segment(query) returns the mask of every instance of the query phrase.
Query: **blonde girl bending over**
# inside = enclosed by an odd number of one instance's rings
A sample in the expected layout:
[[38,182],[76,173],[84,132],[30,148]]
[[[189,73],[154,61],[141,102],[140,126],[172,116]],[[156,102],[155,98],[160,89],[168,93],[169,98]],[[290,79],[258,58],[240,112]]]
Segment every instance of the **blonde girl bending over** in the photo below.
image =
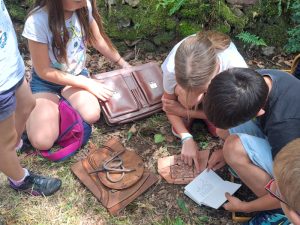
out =
[[[194,118],[203,119],[212,135],[216,136],[216,128],[206,120],[206,116],[201,108],[201,103],[204,95],[213,77],[223,71],[233,67],[247,67],[246,62],[237,50],[235,46],[227,35],[213,31],[203,31],[185,38],[173,48],[165,60],[162,65],[164,90],[163,101],[163,109],[166,113],[169,120],[172,126],[172,130],[173,134],[181,139],[182,145],[181,156],[183,161],[191,166],[193,162],[198,172],[200,168],[198,154],[199,148],[189,131],[189,127],[188,123]],[[218,160],[216,153],[212,160]]]

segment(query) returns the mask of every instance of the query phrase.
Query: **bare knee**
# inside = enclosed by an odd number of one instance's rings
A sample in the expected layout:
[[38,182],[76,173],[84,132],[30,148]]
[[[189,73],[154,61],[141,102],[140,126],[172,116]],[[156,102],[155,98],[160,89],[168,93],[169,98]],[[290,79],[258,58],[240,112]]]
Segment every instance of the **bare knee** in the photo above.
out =
[[239,137],[236,135],[231,135],[227,137],[224,144],[223,149],[224,158],[227,164],[231,166],[238,165],[245,162],[244,160],[241,160],[245,157],[247,157],[246,153],[242,144]]
[[48,135],[41,133],[38,133],[34,134],[28,134],[28,137],[32,146],[36,149],[41,150],[47,150],[52,148],[55,142],[56,138],[49,138],[49,135]]
[[81,114],[82,117],[84,121],[90,124],[94,124],[95,123],[100,119],[100,115],[101,111],[100,109],[94,109],[96,110],[92,110],[86,111],[82,113]]

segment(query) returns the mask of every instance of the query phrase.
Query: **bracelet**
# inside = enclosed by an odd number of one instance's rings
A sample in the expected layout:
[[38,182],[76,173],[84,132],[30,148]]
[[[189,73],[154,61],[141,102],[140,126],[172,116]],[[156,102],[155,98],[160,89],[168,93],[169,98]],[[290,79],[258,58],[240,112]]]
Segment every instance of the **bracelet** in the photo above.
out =
[[182,144],[187,140],[192,138],[193,140],[193,136],[189,133],[185,133],[183,137],[181,138],[181,142]]
[[121,55],[117,61],[115,61],[116,64],[122,59]]

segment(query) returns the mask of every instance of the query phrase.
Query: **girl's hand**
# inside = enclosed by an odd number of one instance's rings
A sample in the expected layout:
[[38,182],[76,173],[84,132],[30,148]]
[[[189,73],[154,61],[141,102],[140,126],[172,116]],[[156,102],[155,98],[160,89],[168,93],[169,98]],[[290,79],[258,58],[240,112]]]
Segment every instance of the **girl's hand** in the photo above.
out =
[[128,68],[132,67],[128,62],[124,61],[124,63],[120,66],[123,68]]
[[118,63],[122,68],[130,68],[131,66],[129,63],[122,58],[121,58]]
[[186,111],[187,111],[178,101],[174,100],[166,99],[167,98],[162,98],[163,107],[163,111],[164,111],[168,114],[174,115],[182,117],[186,117]]
[[99,99],[102,101],[107,101],[113,94],[113,90],[110,89],[104,86],[104,85],[101,81],[97,81],[92,79],[87,79],[86,86],[86,90],[93,94]]
[[208,162],[208,164],[207,168],[209,169],[213,169],[214,171],[219,169],[225,165],[226,163],[224,158],[222,149],[220,149],[218,150],[213,152]]
[[200,172],[200,165],[198,159],[198,152],[199,150],[196,142],[191,138],[189,139],[188,139],[183,142],[181,154],[181,158],[184,162],[184,163],[189,165],[189,166],[195,165],[197,173]]

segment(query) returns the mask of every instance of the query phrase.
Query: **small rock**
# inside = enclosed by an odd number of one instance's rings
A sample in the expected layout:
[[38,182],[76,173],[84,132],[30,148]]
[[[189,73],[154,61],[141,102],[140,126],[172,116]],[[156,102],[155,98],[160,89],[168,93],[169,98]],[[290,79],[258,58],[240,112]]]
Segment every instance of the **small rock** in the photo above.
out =
[[235,15],[239,17],[245,16],[244,15],[244,14],[241,9],[237,8],[238,7],[233,7],[232,10]]
[[126,28],[131,26],[131,19],[122,19],[122,20],[118,22],[118,27],[119,29]]
[[252,5],[257,4],[255,3],[259,0],[227,0],[225,1],[233,5]]
[[262,54],[266,56],[270,56],[275,54],[275,47],[273,46],[266,46],[268,47],[263,47],[262,50]]
[[152,60],[153,59],[153,55],[152,54],[148,54],[147,57],[147,59]]
[[135,7],[139,4],[140,0],[124,0],[124,2],[133,7]]
[[116,5],[116,0],[106,0],[106,4],[109,6]]

